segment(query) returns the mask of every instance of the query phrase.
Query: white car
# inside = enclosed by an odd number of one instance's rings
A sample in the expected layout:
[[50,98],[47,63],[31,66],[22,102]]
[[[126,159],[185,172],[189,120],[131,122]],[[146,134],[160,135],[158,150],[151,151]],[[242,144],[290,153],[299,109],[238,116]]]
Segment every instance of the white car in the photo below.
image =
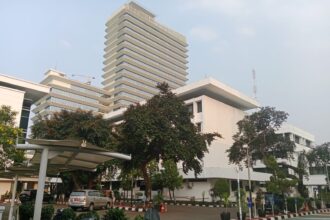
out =
[[105,207],[106,209],[110,208],[111,204],[111,199],[105,196],[104,194],[97,190],[81,190],[77,191],[73,191],[70,195],[69,201],[68,204],[73,210],[75,210],[79,208],[86,209],[88,208],[91,212],[95,208],[101,208]]

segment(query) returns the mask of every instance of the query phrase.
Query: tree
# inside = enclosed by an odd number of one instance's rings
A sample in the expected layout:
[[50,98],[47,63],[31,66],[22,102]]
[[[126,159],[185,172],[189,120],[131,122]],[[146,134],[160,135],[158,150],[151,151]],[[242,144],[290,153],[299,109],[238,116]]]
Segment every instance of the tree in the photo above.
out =
[[207,146],[216,136],[221,137],[216,133],[212,133],[202,134],[197,131],[197,127],[191,122],[191,115],[184,103],[173,94],[166,83],[157,86],[160,90],[159,94],[154,96],[144,104],[131,105],[124,114],[123,122],[118,129],[119,142],[119,146],[118,150],[123,153],[132,154],[132,160],[128,162],[124,162],[124,169],[137,168],[141,170],[146,186],[146,194],[149,199],[151,196],[151,182],[150,175],[147,171],[148,164],[152,161],[160,162],[160,160],[165,161],[171,160],[175,163],[182,162],[183,171],[186,173],[192,169],[197,176],[202,170],[202,166],[201,161],[207,151]]
[[285,197],[285,194],[290,192],[290,188],[295,186],[298,182],[297,178],[292,179],[288,179],[286,173],[279,166],[274,156],[266,156],[268,157],[264,158],[264,162],[267,167],[267,168],[271,170],[272,176],[270,177],[270,181],[266,183],[266,188],[268,192],[277,193],[275,194],[280,194]]
[[213,189],[212,189],[214,196],[218,196],[220,198],[220,202],[222,199],[227,209],[229,194],[230,196],[230,187],[228,181],[224,179],[218,179],[215,183]]
[[327,142],[317,146],[313,149],[307,153],[307,158],[311,167],[317,167],[325,170],[325,172],[327,180],[328,186],[329,184],[329,179],[328,181],[329,174],[327,166],[330,164],[330,142]]
[[[80,109],[74,111],[68,111],[64,110],[54,113],[51,118],[39,118],[32,127],[32,138],[60,140],[68,139],[77,140],[84,140],[95,145],[109,150],[114,149],[116,142],[112,132],[112,125],[99,114],[95,114],[91,111],[84,111]],[[67,178],[67,180],[65,181],[74,183],[74,188],[79,189],[81,185],[86,184],[90,187],[94,184],[93,182],[100,174],[104,173],[107,168],[106,163],[101,166],[98,166],[97,172],[77,171],[70,172],[60,177]]]
[[174,199],[175,201],[175,195],[174,193],[175,189],[180,189],[182,186],[183,182],[183,178],[179,173],[177,166],[177,164],[170,160],[166,161],[163,161],[162,168],[156,172],[152,174],[152,189],[160,190],[162,195],[164,188],[168,188],[170,199],[170,200]]
[[0,109],[0,166],[1,168],[5,168],[10,165],[8,164],[15,163],[20,163],[24,161],[24,151],[20,150],[17,150],[14,146],[16,142],[16,139],[20,137],[22,133],[21,129],[17,128],[15,125],[15,119],[17,115],[17,112],[12,111],[10,106],[8,106],[2,105]]
[[239,164],[243,161],[247,162],[248,152],[253,161],[260,160],[264,160],[265,157],[270,154],[277,158],[288,159],[292,159],[295,146],[294,142],[281,134],[277,134],[276,132],[289,115],[283,111],[278,111],[272,107],[262,107],[259,111],[255,112],[250,115],[247,115],[237,123],[238,127],[238,132],[233,137],[234,142],[230,149],[227,150],[230,163]]

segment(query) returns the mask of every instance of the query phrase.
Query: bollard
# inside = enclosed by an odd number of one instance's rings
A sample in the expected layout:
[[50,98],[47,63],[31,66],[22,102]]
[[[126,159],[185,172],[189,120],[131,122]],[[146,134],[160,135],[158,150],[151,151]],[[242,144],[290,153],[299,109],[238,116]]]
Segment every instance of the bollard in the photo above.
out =
[[5,209],[5,206],[0,206],[0,220],[2,220],[2,216]]

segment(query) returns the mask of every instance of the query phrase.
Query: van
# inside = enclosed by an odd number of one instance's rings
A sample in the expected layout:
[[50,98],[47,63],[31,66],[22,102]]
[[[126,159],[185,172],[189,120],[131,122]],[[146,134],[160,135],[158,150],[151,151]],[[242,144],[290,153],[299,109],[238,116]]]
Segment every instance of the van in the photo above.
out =
[[111,204],[111,199],[105,196],[104,194],[97,190],[81,190],[77,191],[73,191],[70,195],[69,199],[68,204],[73,210],[77,210],[79,208],[83,209],[87,209],[91,211],[95,209],[96,208],[103,208],[103,207],[107,209],[110,208]]

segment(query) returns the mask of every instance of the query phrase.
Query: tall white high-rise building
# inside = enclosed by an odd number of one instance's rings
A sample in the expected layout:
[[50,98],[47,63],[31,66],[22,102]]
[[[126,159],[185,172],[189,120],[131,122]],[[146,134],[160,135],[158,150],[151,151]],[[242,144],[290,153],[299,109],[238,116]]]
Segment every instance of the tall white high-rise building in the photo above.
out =
[[166,81],[173,90],[186,84],[187,78],[187,50],[188,45],[184,36],[158,23],[155,19],[155,15],[133,2],[126,4],[107,21],[106,26],[106,30],[105,55],[103,81],[104,89],[110,92],[111,96],[110,101],[110,109],[115,110],[150,98],[159,92],[155,85]]

